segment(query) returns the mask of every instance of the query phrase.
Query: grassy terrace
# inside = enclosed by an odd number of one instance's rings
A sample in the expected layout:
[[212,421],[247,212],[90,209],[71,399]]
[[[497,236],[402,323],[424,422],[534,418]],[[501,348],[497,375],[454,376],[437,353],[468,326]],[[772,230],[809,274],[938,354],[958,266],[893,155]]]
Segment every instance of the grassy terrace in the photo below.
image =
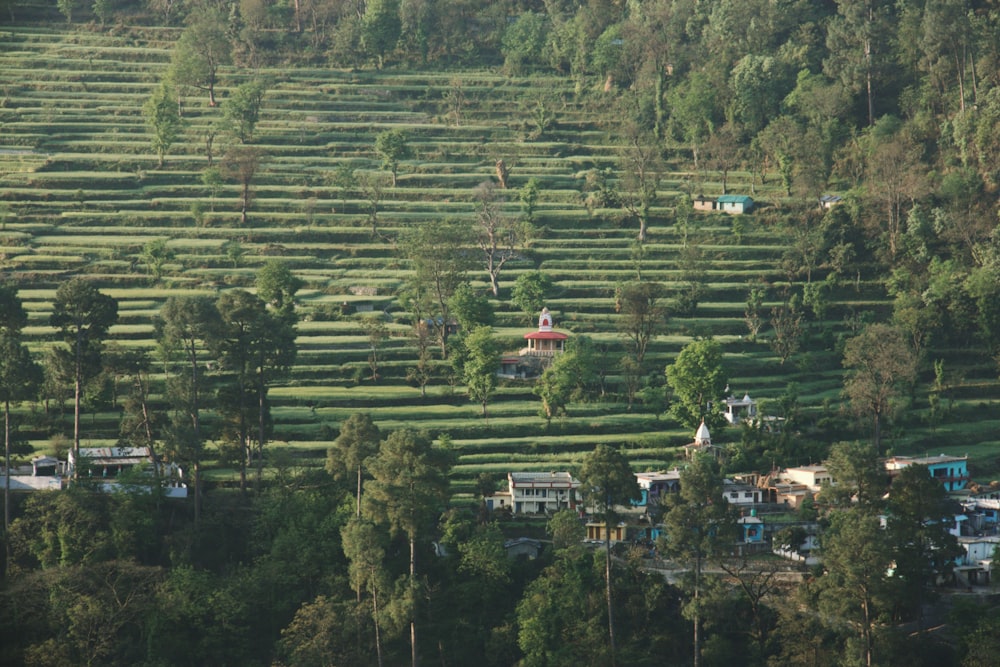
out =
[[[693,185],[687,162],[663,177],[645,252],[637,259],[634,242],[637,229],[617,211],[584,207],[586,171],[615,166],[615,127],[607,127],[599,94],[575,96],[570,82],[554,77],[510,78],[484,71],[435,74],[304,69],[261,72],[277,81],[268,92],[254,141],[267,155],[254,178],[250,223],[239,226],[239,184],[229,180],[214,190],[203,184],[205,133],[218,115],[201,96],[184,99],[185,130],[160,170],[150,147],[141,107],[166,70],[175,31],[148,30],[129,36],[19,28],[0,31],[0,269],[17,280],[32,319],[27,331],[33,350],[53,344],[47,318],[55,288],[70,275],[88,274],[120,302],[121,323],[112,330],[112,343],[154,349],[151,319],[170,294],[215,294],[224,289],[252,286],[256,269],[272,256],[284,260],[308,285],[300,295],[299,361],[285,382],[271,392],[275,418],[274,447],[287,448],[308,465],[320,465],[340,423],[356,410],[369,411],[384,430],[412,426],[452,435],[458,459],[455,490],[465,494],[477,473],[566,468],[600,441],[628,447],[638,468],[670,466],[691,434],[641,404],[629,412],[619,400],[570,405],[569,415],[545,427],[529,384],[510,382],[500,388],[485,421],[460,387],[449,384],[445,364],[424,398],[404,380],[416,354],[393,294],[409,273],[390,243],[370,237],[363,196],[336,187],[335,170],[344,165],[368,174],[380,172],[373,138],[387,127],[407,130],[415,154],[400,165],[398,186],[382,193],[378,230],[389,237],[410,226],[473,215],[474,187],[493,176],[497,158],[511,167],[507,212],[520,211],[516,190],[535,177],[541,190],[536,213],[539,235],[521,260],[500,276],[504,292],[497,302],[498,333],[515,346],[531,326],[508,300],[509,287],[518,273],[538,268],[552,275],[559,292],[549,301],[558,328],[618,346],[613,285],[640,275],[680,292],[689,278],[682,258],[686,244],[700,247],[703,296],[693,317],[676,317],[650,348],[648,374],[656,377],[692,337],[710,332],[724,342],[731,387],[766,402],[796,384],[803,413],[838,417],[842,402],[839,339],[851,333],[851,316],[888,307],[887,296],[863,278],[835,286],[823,322],[808,323],[804,350],[783,364],[768,345],[768,328],[757,343],[748,342],[743,317],[748,282],[787,283],[782,263],[789,241],[760,215],[745,217],[737,236],[728,216],[695,216],[686,231],[675,226],[672,197],[687,188],[717,194],[720,185]],[[973,468],[995,472],[995,425],[980,416],[1000,399],[995,375],[942,350],[950,376],[944,415],[928,420],[926,391],[918,391],[911,414],[888,437],[896,452],[950,451],[974,456]],[[368,381],[366,338],[354,315],[339,312],[344,304],[373,303],[393,313],[380,382]],[[542,89],[557,99],[554,128],[533,140],[529,112]],[[95,444],[112,443],[117,431],[117,412],[105,409],[86,419],[86,437]],[[174,254],[156,283],[139,257],[145,243],[164,238]],[[457,84],[467,100],[459,118],[450,113],[446,99]],[[246,78],[242,72],[222,71],[219,99]],[[38,449],[50,448],[51,426],[37,426],[29,435]],[[619,391],[616,350],[605,368],[612,395]],[[747,192],[747,174],[730,174],[730,192]],[[734,429],[712,434],[718,443],[738,441],[740,432]],[[756,197],[780,207],[783,193],[765,190]],[[244,254],[234,262],[225,250],[227,241],[238,241]],[[771,290],[765,307],[780,305],[778,290]],[[358,296],[356,287],[376,289],[377,297]],[[216,138],[215,158],[223,154],[225,139]],[[840,433],[803,434],[835,441]],[[482,273],[471,276],[477,288],[486,286]],[[68,413],[57,429],[69,429]]]

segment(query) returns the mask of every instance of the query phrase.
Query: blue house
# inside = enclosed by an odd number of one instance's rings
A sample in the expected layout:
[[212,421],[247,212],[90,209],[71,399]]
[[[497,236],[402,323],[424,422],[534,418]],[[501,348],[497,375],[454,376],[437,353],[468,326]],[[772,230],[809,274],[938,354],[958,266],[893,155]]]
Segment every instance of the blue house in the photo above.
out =
[[762,543],[764,538],[764,526],[763,522],[756,514],[756,510],[751,510],[750,515],[740,517],[737,521],[740,531],[741,541],[745,543]]
[[941,454],[936,456],[920,457],[911,457],[897,456],[889,458],[885,462],[886,469],[893,476],[906,467],[914,464],[927,466],[930,476],[942,484],[947,492],[959,491],[966,488],[969,480],[966,456],[958,457]]
[[716,209],[731,214],[739,214],[748,213],[752,210],[754,203],[751,197],[747,195],[722,195],[716,199]]

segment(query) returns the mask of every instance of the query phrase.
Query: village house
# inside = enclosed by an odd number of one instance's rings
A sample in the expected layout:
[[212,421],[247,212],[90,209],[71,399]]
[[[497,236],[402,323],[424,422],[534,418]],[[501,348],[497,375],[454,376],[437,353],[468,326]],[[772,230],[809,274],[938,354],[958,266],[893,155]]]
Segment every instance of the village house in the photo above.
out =
[[735,425],[744,422],[754,420],[757,416],[757,403],[747,393],[742,398],[728,397],[725,402],[726,405],[724,415],[728,423]]
[[716,204],[715,198],[707,197],[703,195],[697,195],[692,201],[693,210],[706,211],[711,211],[715,210]]
[[679,482],[680,474],[679,469],[675,468],[666,472],[640,472],[634,473],[641,493],[641,500],[633,502],[633,506],[642,507],[657,506],[663,503],[666,495],[679,492],[680,486]]
[[949,493],[966,489],[969,479],[967,464],[967,456],[958,457],[941,454],[936,456],[916,457],[894,456],[885,460],[885,468],[893,478],[904,468],[914,464],[927,466],[931,477],[942,484]]
[[[602,542],[608,538],[607,524],[604,522],[588,522],[586,525],[586,540],[594,542],[598,541]],[[627,538],[628,528],[624,522],[621,522],[611,528],[610,535],[610,541],[613,543],[625,541]]]
[[723,487],[722,496],[730,505],[739,506],[747,506],[760,504],[764,502],[765,496],[764,490],[754,485],[747,483],[739,482],[729,479],[723,479]]
[[809,465],[784,469],[780,474],[780,479],[788,483],[803,485],[809,489],[812,493],[818,493],[823,485],[832,483],[833,479],[831,474],[826,466],[821,464]]
[[841,203],[843,198],[837,195],[827,194],[820,197],[819,201],[821,209],[828,210]]
[[511,511],[515,514],[551,514],[562,509],[575,508],[577,501],[576,497],[580,482],[572,477],[569,472],[509,472],[508,479]]
[[62,464],[58,459],[47,456],[39,456],[32,459],[31,464],[31,473],[21,470],[13,469],[0,476],[0,487],[5,487],[8,483],[6,474],[10,471],[9,487],[12,492],[27,492],[43,490],[60,490],[62,486],[62,479],[61,472]]
[[754,203],[752,198],[747,195],[724,195],[714,198],[700,194],[692,200],[692,206],[694,210],[703,211],[720,211],[732,214],[741,214],[748,213],[753,209]]
[[151,472],[154,465],[159,467],[159,474],[163,481],[163,491],[168,498],[187,498],[187,487],[182,481],[182,471],[175,463],[165,464],[156,462],[149,447],[101,447],[99,448],[80,448],[80,460],[78,464],[73,449],[69,453],[66,471],[67,476],[73,476],[79,465],[81,474],[91,478],[99,478],[101,489],[107,493],[118,488],[118,478],[122,473],[135,469]]
[[716,199],[716,209],[731,214],[743,214],[748,213],[753,209],[754,203],[752,198],[747,195],[722,195]]

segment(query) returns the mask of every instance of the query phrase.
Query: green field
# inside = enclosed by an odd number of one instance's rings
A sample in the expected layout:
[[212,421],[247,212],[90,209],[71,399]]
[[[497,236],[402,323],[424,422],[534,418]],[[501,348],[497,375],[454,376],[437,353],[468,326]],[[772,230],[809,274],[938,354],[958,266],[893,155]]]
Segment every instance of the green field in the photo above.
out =
[[[184,99],[184,132],[158,169],[141,108],[166,70],[174,30],[146,29],[139,37],[18,27],[0,31],[0,271],[16,282],[30,315],[28,342],[39,354],[54,342],[47,320],[56,287],[71,276],[84,275],[119,301],[121,320],[111,331],[110,344],[155,350],[151,319],[169,295],[209,294],[252,285],[257,271],[270,258],[285,262],[306,284],[299,294],[298,363],[271,392],[275,420],[273,446],[291,451],[305,465],[320,465],[343,420],[355,411],[369,411],[383,430],[412,426],[454,438],[456,490],[464,491],[479,472],[572,467],[597,443],[621,444],[634,451],[637,468],[669,467],[692,436],[649,404],[625,408],[616,364],[622,350],[614,304],[614,284],[637,278],[662,281],[673,298],[691,277],[685,249],[697,247],[701,298],[692,317],[675,316],[650,348],[645,374],[658,379],[680,349],[696,337],[712,335],[723,343],[732,392],[773,403],[794,383],[798,393],[803,458],[832,441],[867,437],[867,427],[846,413],[839,348],[855,321],[888,312],[890,302],[870,266],[858,265],[857,275],[833,281],[826,313],[807,322],[801,349],[783,363],[767,343],[774,333],[766,326],[752,343],[743,320],[748,283],[769,284],[766,308],[781,304],[780,286],[800,290],[807,277],[782,268],[794,241],[777,221],[803,203],[786,198],[775,178],[756,189],[759,212],[737,220],[721,214],[698,214],[682,230],[674,217],[674,196],[719,191],[716,174],[693,174],[679,146],[660,181],[647,244],[636,253],[636,228],[618,209],[586,208],[587,172],[617,167],[615,147],[621,129],[608,120],[600,91],[577,92],[568,77],[508,77],[484,69],[437,75],[314,68],[261,70],[274,83],[267,93],[254,142],[266,155],[252,183],[253,199],[247,225],[239,224],[239,185],[230,179],[213,189],[204,184],[204,135],[219,113],[197,95]],[[443,361],[424,398],[404,378],[416,358],[408,318],[395,297],[411,269],[390,240],[407,227],[474,215],[474,188],[493,177],[497,158],[511,167],[504,211],[519,215],[519,190],[532,178],[539,182],[535,238],[501,276],[502,297],[494,300],[499,335],[514,342],[534,327],[509,301],[509,288],[519,274],[536,268],[550,274],[557,288],[548,303],[559,329],[609,344],[607,397],[571,404],[568,415],[546,427],[529,382],[504,381],[485,420],[449,379]],[[933,372],[926,367],[910,403],[886,433],[886,445],[896,453],[970,453],[974,476],[985,481],[998,471],[992,415],[1000,395],[994,368],[959,350],[931,350],[927,358],[944,358],[947,374],[939,411],[929,419],[928,394]],[[407,130],[414,153],[400,165],[398,185],[385,191],[377,214],[380,237],[371,237],[364,196],[335,184],[338,167],[373,174],[381,172],[374,137],[388,127]],[[367,343],[353,306],[369,304],[389,312],[389,331],[379,383],[367,381]],[[26,434],[39,450],[51,449],[50,437],[71,428],[70,409],[62,417],[25,405]],[[553,130],[533,140],[524,113],[542,89],[559,101]],[[116,409],[103,407],[83,425],[86,443],[113,443],[118,427]],[[145,244],[163,238],[174,254],[155,281],[140,257]],[[459,83],[468,96],[460,119],[452,118],[442,99]],[[243,72],[222,71],[221,99],[245,79]],[[748,172],[732,172],[729,192],[749,192]],[[718,444],[739,442],[742,433],[734,427],[712,435]],[[807,278],[822,282],[832,270],[820,263]],[[488,286],[482,270],[468,276],[477,290]],[[225,243],[239,242],[240,257],[227,256]],[[154,374],[154,396],[162,394],[162,372]],[[231,473],[221,468],[212,478],[229,481]]]

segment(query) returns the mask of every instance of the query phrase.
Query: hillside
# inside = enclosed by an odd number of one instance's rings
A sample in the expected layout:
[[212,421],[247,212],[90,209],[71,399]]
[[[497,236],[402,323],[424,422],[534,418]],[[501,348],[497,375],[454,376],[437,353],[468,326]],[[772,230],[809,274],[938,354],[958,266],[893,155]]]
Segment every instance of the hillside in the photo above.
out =
[[[306,463],[319,466],[342,421],[354,411],[368,411],[386,432],[404,424],[451,436],[460,457],[454,473],[459,491],[480,472],[568,467],[598,441],[627,447],[637,468],[667,466],[692,434],[659,414],[663,404],[625,406],[617,366],[623,349],[614,302],[616,284],[636,279],[662,282],[673,300],[697,281],[701,294],[693,314],[673,313],[664,332],[653,341],[643,371],[653,386],[662,385],[663,368],[695,337],[711,336],[725,344],[725,369],[734,393],[750,393],[774,413],[789,385],[798,396],[800,464],[822,451],[822,443],[865,435],[866,427],[844,413],[840,346],[859,321],[880,317],[891,305],[873,264],[857,263],[854,276],[838,275],[821,256],[808,277],[829,295],[821,317],[807,311],[800,349],[784,363],[769,345],[770,326],[752,343],[743,317],[750,285],[765,286],[764,315],[808,282],[802,271],[788,272],[797,248],[789,230],[821,220],[810,201],[785,197],[776,178],[755,186],[757,210],[747,217],[694,212],[688,224],[678,224],[674,209],[679,196],[721,192],[720,172],[690,169],[689,155],[680,145],[670,151],[656,189],[647,244],[636,245],[636,224],[624,210],[595,207],[586,200],[598,174],[607,173],[622,187],[621,124],[606,114],[610,96],[598,89],[575,92],[572,81],[555,75],[509,76],[487,70],[429,73],[304,68],[263,68],[253,74],[269,83],[252,144],[265,156],[251,183],[252,201],[247,224],[240,224],[240,187],[232,177],[206,186],[205,136],[221,114],[194,90],[184,97],[181,135],[159,168],[142,107],[166,72],[176,30],[147,28],[120,35],[94,31],[19,27],[0,32],[3,102],[0,111],[0,199],[3,203],[3,271],[14,279],[30,313],[29,341],[39,355],[53,340],[47,321],[55,288],[70,276],[82,274],[120,302],[121,319],[111,331],[110,344],[154,352],[152,319],[169,295],[213,295],[234,287],[252,288],[256,272],[269,258],[282,261],[306,284],[298,295],[297,360],[289,376],[272,389],[275,448],[286,448]],[[475,188],[495,179],[495,162],[502,159],[510,170],[509,189],[499,191],[509,216],[522,215],[520,193],[532,178],[539,188],[534,212],[535,236],[501,277],[496,333],[511,351],[535,325],[508,300],[516,276],[537,268],[556,283],[548,303],[558,329],[603,343],[610,394],[570,405],[569,414],[546,427],[530,382],[504,381],[484,421],[440,360],[425,399],[406,380],[406,369],[416,363],[409,316],[396,299],[410,268],[395,241],[405,228],[475,215]],[[893,451],[959,451],[973,456],[977,473],[992,470],[992,432],[985,408],[996,399],[995,372],[958,350],[939,349],[927,356],[945,358],[947,409],[926,420],[929,370],[887,440]],[[398,184],[379,193],[376,236],[371,235],[370,199],[357,179],[386,177],[374,148],[376,135],[388,129],[405,129],[412,153],[399,166]],[[355,306],[384,310],[390,337],[383,347],[379,382],[368,381],[368,344]],[[117,412],[104,407],[84,425],[87,443],[110,444],[118,437]],[[37,426],[28,432],[37,451],[49,450],[48,436],[65,428],[66,420],[46,421],[32,411]],[[160,240],[170,252],[158,279],[151,275],[142,251]],[[249,74],[227,67],[217,93],[222,102]],[[750,193],[750,172],[729,172],[728,192]],[[532,114],[544,103],[551,110],[549,124],[540,134]],[[486,273],[469,273],[474,289],[486,291]],[[715,436],[718,442],[737,442],[741,433],[734,428]],[[213,151],[218,168],[228,140],[220,136]],[[343,173],[353,173],[355,186],[337,182]]]

